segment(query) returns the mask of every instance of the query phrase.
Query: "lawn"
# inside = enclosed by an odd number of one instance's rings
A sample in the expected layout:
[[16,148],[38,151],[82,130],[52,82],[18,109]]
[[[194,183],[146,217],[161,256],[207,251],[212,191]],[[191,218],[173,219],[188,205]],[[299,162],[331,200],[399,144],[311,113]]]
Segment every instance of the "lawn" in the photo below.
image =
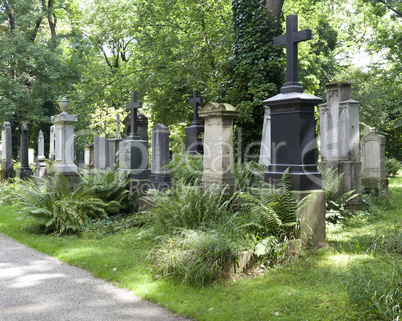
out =
[[[402,177],[390,179],[390,202],[381,201],[370,205],[370,211],[354,215],[340,223],[327,225],[327,239],[328,247],[307,252],[303,256],[293,260],[290,265],[268,269],[252,271],[248,274],[233,276],[225,281],[206,287],[194,287],[184,286],[172,279],[159,277],[152,272],[147,256],[153,245],[149,238],[144,237],[144,229],[137,227],[107,236],[101,239],[85,239],[74,236],[66,236],[62,237],[37,233],[34,220],[23,215],[15,204],[0,207],[0,232],[10,236],[20,242],[70,264],[86,269],[98,277],[112,282],[117,286],[128,288],[134,293],[144,298],[162,305],[177,313],[198,320],[372,320],[377,320],[377,316],[364,313],[348,301],[347,286],[351,273],[355,267],[370,265],[376,271],[382,271],[390,266],[382,258],[392,259],[399,265],[401,258],[400,250],[402,210]],[[391,252],[399,252],[399,254],[387,254]]]

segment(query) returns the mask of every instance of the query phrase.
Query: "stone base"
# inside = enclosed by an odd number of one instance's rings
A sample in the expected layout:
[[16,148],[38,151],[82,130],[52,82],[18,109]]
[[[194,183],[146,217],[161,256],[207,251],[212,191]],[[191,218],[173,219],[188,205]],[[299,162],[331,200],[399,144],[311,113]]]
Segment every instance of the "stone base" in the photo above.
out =
[[20,180],[25,180],[33,176],[33,172],[31,168],[29,167],[19,167],[21,168],[17,169],[16,174],[17,178],[22,179]]
[[51,173],[59,173],[63,175],[73,175],[78,173],[78,168],[74,163],[70,164],[67,164],[57,163],[57,160],[56,162],[51,168]]
[[126,174],[129,179],[136,180],[149,180],[151,170],[147,169],[131,169],[119,168],[119,171],[121,171]]
[[149,178],[148,187],[150,189],[154,189],[162,192],[169,189],[172,189],[173,185],[173,180],[170,174],[151,174]]
[[374,190],[377,195],[386,195],[388,194],[388,190],[389,180],[386,178],[362,178],[362,186],[364,187],[364,191],[367,192],[371,192]]
[[198,137],[203,133],[204,133],[204,126],[198,125],[191,125],[185,129],[185,133],[186,137],[185,142],[185,149],[186,153],[188,153],[192,155],[199,154],[203,154],[203,144],[202,139]]
[[325,246],[325,216],[326,212],[325,199],[325,192],[322,190],[311,190],[309,191],[293,191],[293,196],[296,200],[298,202],[307,196],[308,198],[300,213],[300,239],[304,245],[312,245],[315,247],[321,247]]
[[142,196],[146,195],[148,188],[148,179],[130,179],[130,190],[129,188],[130,198],[132,200],[138,200],[139,197]]
[[83,167],[82,171],[83,175],[89,175],[93,173],[94,169],[94,165],[90,165],[84,164]]
[[15,177],[15,173],[14,169],[11,169],[7,170],[0,170],[0,176],[3,180],[7,180]]
[[45,156],[38,156],[35,170],[35,176],[38,178],[42,178],[46,175],[47,171],[45,159]]
[[234,176],[232,175],[224,177],[214,176],[210,175],[206,175],[204,174],[202,178],[202,183],[201,185],[205,188],[213,185],[217,187],[217,194],[221,194],[223,191],[224,195],[230,196],[234,194],[236,190],[236,184]]
[[50,173],[49,176],[60,175],[65,177],[68,183],[68,189],[69,191],[73,191],[80,187],[82,182],[81,176],[77,173],[63,173],[65,174],[57,173]]
[[316,165],[284,165],[272,164],[264,175],[264,181],[270,184],[274,185],[277,181],[281,179],[285,171],[289,168],[289,174],[292,186],[292,189],[302,191],[307,190],[315,190],[321,188],[321,175],[318,171]]

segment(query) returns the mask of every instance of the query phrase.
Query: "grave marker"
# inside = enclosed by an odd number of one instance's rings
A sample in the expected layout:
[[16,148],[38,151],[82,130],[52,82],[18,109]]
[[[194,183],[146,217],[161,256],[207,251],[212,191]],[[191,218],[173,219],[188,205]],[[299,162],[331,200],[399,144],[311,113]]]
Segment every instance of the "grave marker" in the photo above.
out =
[[33,171],[32,170],[29,166],[28,155],[28,128],[27,123],[23,122],[21,127],[22,133],[21,132],[20,153],[20,159],[21,165],[20,167],[17,171],[17,177],[23,180],[27,179],[28,178],[33,175]]
[[7,179],[13,177],[14,175],[14,163],[12,157],[12,137],[11,124],[6,121],[3,123],[1,136],[2,142],[2,175],[3,179]]
[[46,174],[46,158],[44,154],[44,136],[42,131],[40,129],[38,136],[38,153],[35,171],[35,176],[39,178],[43,178]]
[[189,99],[189,103],[193,105],[193,120],[191,126],[187,127],[185,131],[186,133],[186,137],[185,148],[186,152],[193,155],[198,153],[201,154],[203,153],[203,145],[202,140],[200,137],[201,134],[204,133],[204,126],[202,126],[199,120],[198,105],[204,101],[199,95],[197,90],[193,90],[193,98]]

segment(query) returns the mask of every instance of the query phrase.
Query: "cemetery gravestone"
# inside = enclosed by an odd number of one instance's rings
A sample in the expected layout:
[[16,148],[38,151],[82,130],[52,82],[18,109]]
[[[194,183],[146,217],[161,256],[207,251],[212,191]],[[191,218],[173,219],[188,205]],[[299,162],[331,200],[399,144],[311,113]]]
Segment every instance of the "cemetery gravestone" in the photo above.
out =
[[42,131],[40,129],[38,137],[38,153],[35,171],[35,176],[39,178],[43,178],[46,174],[46,158],[44,154],[44,136]]
[[14,176],[14,166],[12,156],[12,137],[11,124],[6,121],[3,123],[1,136],[2,142],[2,178],[4,179],[8,179]]
[[131,95],[131,102],[127,104],[126,108],[130,110],[131,115],[130,122],[131,122],[130,127],[131,130],[127,140],[121,141],[119,145],[119,170],[120,170],[127,174],[130,180],[130,188],[131,192],[136,192],[141,195],[145,193],[150,173],[148,166],[149,161],[148,158],[148,142],[139,137],[137,123],[138,125],[137,113],[138,109],[142,107],[142,102],[137,101],[137,94],[134,90]]
[[200,116],[205,119],[204,152],[204,170],[202,180],[203,186],[217,185],[223,190],[229,195],[233,194],[236,188],[234,174],[233,136],[233,118],[239,114],[239,109],[228,104],[221,104],[210,102],[198,111]]
[[76,176],[78,176],[78,169],[74,162],[74,155],[75,151],[74,144],[74,125],[77,121],[77,116],[66,113],[69,103],[64,97],[59,103],[62,113],[52,117],[52,122],[55,126],[55,162],[51,168],[51,173],[59,173],[66,177],[71,183],[72,188],[77,180]]
[[264,110],[265,108],[263,127],[261,146],[260,152],[259,163],[267,166],[271,164],[271,120],[270,109],[268,105],[264,105]]
[[94,168],[101,171],[105,171],[109,166],[109,140],[105,137],[94,137]]
[[[148,144],[148,119],[145,114],[139,113],[137,117],[137,129],[140,140],[146,141]],[[125,134],[126,140],[129,136],[131,131],[131,114],[130,114],[122,121],[123,125],[125,125]]]
[[88,144],[84,146],[84,160],[83,173],[86,175],[90,174],[93,172],[94,166],[94,144]]
[[361,142],[362,162],[362,184],[367,192],[368,191],[374,190],[380,195],[388,192],[388,179],[386,178],[385,161],[385,146],[386,140],[385,136],[378,134],[375,128],[371,128],[369,133],[365,135]]
[[189,100],[189,103],[193,105],[193,120],[191,126],[187,127],[185,131],[186,135],[185,148],[186,152],[192,155],[197,154],[203,154],[203,149],[202,138],[199,137],[204,133],[204,126],[202,126],[199,120],[198,105],[203,102],[203,98],[198,96],[198,91],[194,90],[193,93],[193,98]]
[[173,184],[172,178],[169,170],[164,167],[169,164],[169,137],[170,133],[169,128],[162,124],[157,124],[152,131],[152,168],[150,177],[148,185],[150,189],[155,189],[160,191],[164,191],[172,188]]
[[262,102],[264,107],[268,108],[271,119],[270,124],[271,138],[266,135],[267,128],[262,129],[265,133],[264,142],[271,140],[271,162],[265,175],[265,181],[272,184],[282,178],[284,173],[288,168],[293,190],[293,196],[298,202],[305,197],[309,197],[310,201],[300,212],[300,237],[304,243],[313,243],[317,246],[322,246],[325,242],[325,193],[321,188],[321,176],[317,168],[317,150],[314,112],[315,108],[323,99],[302,92],[303,88],[298,81],[298,42],[305,41],[311,39],[311,30],[298,31],[298,20],[297,15],[291,15],[286,18],[286,34],[274,38],[274,46],[286,46],[286,81],[279,94]]
[[20,179],[24,180],[32,176],[33,175],[33,171],[32,170],[29,166],[28,157],[28,128],[27,124],[23,121],[21,128],[22,130],[20,148],[20,159],[21,165],[19,169],[17,171],[17,177]]
[[[321,161],[320,166],[322,170],[330,168],[335,169],[335,177],[344,172],[337,194],[339,196],[352,190],[359,192],[361,188],[361,165],[359,147],[359,103],[351,98],[351,83],[345,82],[340,83],[326,84],[327,94],[327,103],[319,106],[320,116],[320,123]],[[349,203],[356,206],[361,202],[357,197]]]

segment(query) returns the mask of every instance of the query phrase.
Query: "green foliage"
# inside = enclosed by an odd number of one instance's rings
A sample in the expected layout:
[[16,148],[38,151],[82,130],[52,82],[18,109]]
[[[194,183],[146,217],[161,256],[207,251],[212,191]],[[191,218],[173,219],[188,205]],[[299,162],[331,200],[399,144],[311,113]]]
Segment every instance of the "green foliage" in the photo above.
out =
[[60,175],[56,175],[42,180],[38,184],[32,179],[22,183],[17,193],[14,195],[16,199],[23,206],[22,210],[36,219],[44,228],[45,232],[55,232],[59,234],[72,233],[79,231],[83,223],[89,218],[97,218],[107,216],[106,208],[108,204],[102,200],[93,196],[94,195],[80,188],[74,191],[69,191],[68,183],[65,177]]
[[188,185],[188,184],[192,185],[196,182],[201,180],[203,172],[203,155],[192,155],[180,153],[174,153],[172,159],[167,167],[170,171],[170,173],[176,183]]
[[385,165],[386,175],[389,176],[393,176],[397,175],[400,170],[402,170],[402,162],[401,162],[394,158],[387,158],[386,156],[385,161]]
[[245,191],[249,188],[264,187],[265,183],[264,182],[264,173],[267,169],[267,166],[260,164],[255,161],[248,161],[250,162],[239,163],[235,164],[235,169],[234,173],[236,184],[237,189],[240,191]]
[[0,180],[0,205],[8,205],[12,204],[13,200],[13,195],[18,192],[19,184],[15,182],[12,181],[14,180],[7,181],[9,180]]
[[233,265],[236,255],[236,245],[233,245],[225,236],[214,231],[203,232],[192,230],[183,230],[180,234],[167,239],[163,243],[160,247],[149,254],[149,258],[154,264],[153,272],[157,273],[163,276],[171,276],[180,280],[184,284],[195,286],[204,286],[212,283],[220,279],[225,272],[227,273],[230,265]]
[[104,217],[100,219],[88,219],[81,227],[80,236],[85,239],[102,239],[106,237],[119,232],[126,231],[131,228],[138,225],[136,221],[136,216],[134,215],[123,216],[119,215],[108,217]]
[[257,147],[250,144],[261,140],[264,109],[262,105],[262,101],[278,93],[279,88],[283,82],[283,67],[280,63],[283,56],[282,50],[273,46],[273,38],[281,33],[280,28],[276,27],[275,23],[268,13],[263,0],[246,1],[242,0],[232,1],[234,42],[232,48],[232,55],[223,68],[223,77],[220,99],[235,105],[241,105],[240,114],[235,120],[236,126],[242,130],[242,145],[247,148],[250,154],[258,154]]
[[348,295],[351,303],[359,307],[362,314],[366,316],[373,314],[382,320],[398,320],[402,312],[401,306],[402,298],[401,288],[402,280],[402,267],[397,260],[384,260],[387,264],[386,266],[382,265],[379,269],[374,262],[365,264],[357,267],[353,267],[349,276],[346,282]]
[[97,170],[90,175],[82,177],[84,188],[89,194],[93,195],[107,203],[106,212],[110,215],[115,214],[128,207],[129,203],[128,180],[126,175],[118,171],[114,172],[108,169],[104,172]]

